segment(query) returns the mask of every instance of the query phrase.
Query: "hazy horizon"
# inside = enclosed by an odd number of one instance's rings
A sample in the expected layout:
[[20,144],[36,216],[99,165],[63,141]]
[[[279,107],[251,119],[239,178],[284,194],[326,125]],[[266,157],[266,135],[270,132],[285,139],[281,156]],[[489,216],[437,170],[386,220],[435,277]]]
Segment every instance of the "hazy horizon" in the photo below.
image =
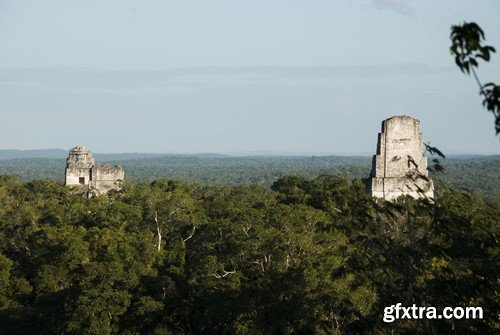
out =
[[[223,155],[236,157],[255,156],[354,156],[366,157],[375,155],[375,152],[307,152],[267,151],[263,150],[249,151],[210,152],[198,152],[194,151],[190,152],[165,152],[143,151],[125,152],[127,151],[103,152],[94,152],[91,147],[93,155],[129,155],[134,154],[157,155]],[[481,153],[473,152],[463,152],[449,151],[444,153],[445,155],[454,156],[496,156],[500,155],[499,153],[491,153],[485,152]],[[1,148],[0,152],[5,151],[17,151],[21,152],[40,151],[49,151],[54,150],[68,152],[70,148],[66,149],[60,148],[49,148],[27,149],[21,149]],[[428,152],[426,155],[429,156]]]

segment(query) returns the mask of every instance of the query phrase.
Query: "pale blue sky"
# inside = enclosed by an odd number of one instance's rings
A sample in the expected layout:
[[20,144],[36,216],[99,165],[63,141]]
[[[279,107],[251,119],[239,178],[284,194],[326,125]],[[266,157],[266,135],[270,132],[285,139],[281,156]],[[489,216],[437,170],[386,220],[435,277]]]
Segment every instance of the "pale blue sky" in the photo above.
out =
[[[458,71],[448,50],[450,26],[465,20],[478,22],[485,30],[488,43],[500,49],[500,1],[423,0],[214,0],[154,1],[0,0],[0,148],[26,149],[41,148],[68,148],[78,144],[86,145],[96,152],[217,152],[374,153],[381,120],[394,115],[406,114],[421,119],[425,140],[451,153],[500,153],[500,143],[494,132],[493,117],[483,109],[475,82]],[[480,65],[479,74],[482,80],[500,82],[500,55],[495,54],[490,65]]]

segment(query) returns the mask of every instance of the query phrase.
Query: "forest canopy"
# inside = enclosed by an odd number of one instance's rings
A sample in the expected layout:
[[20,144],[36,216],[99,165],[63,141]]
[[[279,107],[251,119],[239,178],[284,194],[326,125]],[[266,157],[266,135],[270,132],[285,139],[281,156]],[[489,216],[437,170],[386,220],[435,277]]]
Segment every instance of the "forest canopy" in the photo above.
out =
[[[127,183],[121,191],[113,191],[106,196],[89,198],[57,181],[39,180],[24,182],[7,175],[0,176],[0,325],[7,334],[168,334],[375,333],[445,333],[456,332],[483,334],[499,332],[498,241],[500,211],[498,203],[487,203],[481,197],[442,187],[433,202],[403,198],[394,203],[376,201],[367,193],[361,180],[330,174],[309,180],[299,176],[285,176],[275,181],[270,188],[262,185],[203,185],[163,179],[140,183]],[[484,320],[402,320],[385,324],[382,319],[384,307],[399,303],[423,306],[482,306]]]

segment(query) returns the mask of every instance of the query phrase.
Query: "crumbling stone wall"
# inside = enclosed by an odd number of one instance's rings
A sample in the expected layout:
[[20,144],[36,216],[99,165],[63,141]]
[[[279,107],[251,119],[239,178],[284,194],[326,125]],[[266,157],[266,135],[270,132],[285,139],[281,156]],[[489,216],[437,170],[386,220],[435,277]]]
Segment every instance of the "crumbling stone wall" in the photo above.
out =
[[110,190],[120,188],[121,183],[124,179],[124,172],[122,168],[116,165],[111,165],[107,163],[101,165],[97,165],[93,166],[91,170],[91,174],[92,178],[90,182],[90,187],[95,189],[99,191],[99,193],[106,193]]
[[69,150],[69,155],[66,162],[65,181],[65,185],[70,186],[77,186],[81,187],[88,192],[88,196],[93,193],[104,194],[113,189],[119,189],[124,178],[124,170],[119,166],[106,163],[102,165],[96,164],[91,152],[89,149],[83,146],[78,146]]
[[415,198],[419,198],[424,197],[433,198],[433,182],[424,179],[428,178],[427,163],[427,158],[423,154],[423,145],[422,134],[420,130],[420,121],[407,116],[394,116],[383,121],[381,131],[378,135],[377,152],[373,159],[370,183],[369,183],[371,194],[376,197],[383,198],[387,200],[393,200],[402,195],[409,195]]

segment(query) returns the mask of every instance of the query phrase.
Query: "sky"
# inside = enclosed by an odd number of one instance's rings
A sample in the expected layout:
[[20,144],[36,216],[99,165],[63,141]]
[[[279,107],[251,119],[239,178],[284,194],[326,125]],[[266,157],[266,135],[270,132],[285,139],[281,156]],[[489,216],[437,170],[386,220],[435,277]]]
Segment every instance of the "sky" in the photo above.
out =
[[27,149],[68,148],[83,144],[95,152],[228,153],[345,154],[374,155],[381,121],[394,115],[408,115],[420,120],[425,141],[447,153],[500,154],[499,137],[495,136],[493,116],[483,109],[478,87],[474,80],[460,72],[449,52],[451,25],[467,21],[477,22],[485,31],[487,44],[496,46],[499,51],[488,64],[481,64],[477,73],[482,81],[500,83],[500,1],[496,0],[190,0],[85,0],[0,0],[0,149]]

